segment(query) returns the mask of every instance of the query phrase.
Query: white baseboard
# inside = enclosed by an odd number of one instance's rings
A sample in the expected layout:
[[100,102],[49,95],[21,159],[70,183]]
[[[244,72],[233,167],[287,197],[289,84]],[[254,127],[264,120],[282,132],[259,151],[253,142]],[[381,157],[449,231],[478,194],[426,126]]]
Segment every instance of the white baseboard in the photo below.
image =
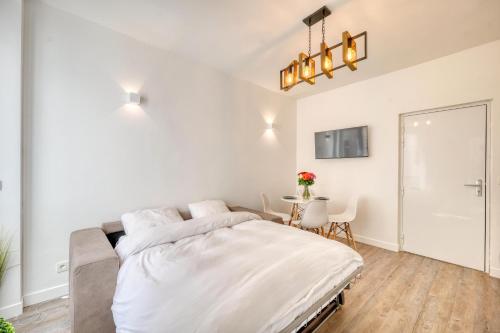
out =
[[[356,242],[358,242],[369,245],[381,248],[395,252],[399,252],[399,245],[396,243],[392,243],[375,239],[368,237],[363,236],[358,234],[354,234],[354,238]],[[346,236],[342,234],[337,237],[344,238]]]
[[23,302],[19,302],[5,307],[0,308],[0,317],[7,319],[9,319],[17,316],[22,314],[23,312]]
[[69,290],[68,284],[61,285],[41,290],[28,294],[23,297],[24,305],[27,306],[35,304],[54,299],[67,295]]
[[500,278],[500,268],[498,268],[490,266],[490,276],[494,277],[495,278]]
[[389,250],[395,252],[399,252],[399,244],[395,243],[392,243],[375,239],[367,237],[360,235],[354,234],[354,238],[355,240],[365,244],[370,245]]

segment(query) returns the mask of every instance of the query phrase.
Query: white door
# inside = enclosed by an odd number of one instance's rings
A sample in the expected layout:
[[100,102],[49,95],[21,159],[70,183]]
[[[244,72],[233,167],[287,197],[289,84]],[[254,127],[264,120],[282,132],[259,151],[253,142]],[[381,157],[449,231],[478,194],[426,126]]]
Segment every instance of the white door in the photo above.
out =
[[486,150],[486,124],[487,118],[486,105],[481,105],[413,115],[403,116],[402,222],[402,248],[406,251],[483,271],[485,267],[485,236],[486,208],[485,204]]

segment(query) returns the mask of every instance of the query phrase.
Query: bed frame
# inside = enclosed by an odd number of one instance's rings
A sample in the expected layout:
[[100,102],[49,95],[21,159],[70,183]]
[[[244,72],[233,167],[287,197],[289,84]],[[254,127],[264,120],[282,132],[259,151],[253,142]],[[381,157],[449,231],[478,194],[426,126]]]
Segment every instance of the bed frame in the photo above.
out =
[[361,273],[362,268],[360,267],[352,273],[341,283],[319,300],[305,312],[298,317],[279,333],[306,333],[315,332],[338,310],[344,305],[345,299],[344,289],[350,289],[351,282],[357,278]]
[[[103,223],[102,228],[92,228],[79,230],[72,233],[70,238],[69,271],[70,311],[71,333],[87,333],[91,332],[108,333],[116,332],[111,308],[115,291],[119,266],[119,259],[112,245],[112,236],[123,233],[123,227],[121,222]],[[354,272],[344,281],[317,302],[307,311],[297,318],[284,329],[281,333],[305,333],[314,332],[333,314],[344,304],[344,289],[348,289],[352,280],[360,273],[360,268]],[[282,223],[282,218],[262,212],[241,207],[229,207],[233,211],[249,211],[258,214],[264,219],[278,223]]]

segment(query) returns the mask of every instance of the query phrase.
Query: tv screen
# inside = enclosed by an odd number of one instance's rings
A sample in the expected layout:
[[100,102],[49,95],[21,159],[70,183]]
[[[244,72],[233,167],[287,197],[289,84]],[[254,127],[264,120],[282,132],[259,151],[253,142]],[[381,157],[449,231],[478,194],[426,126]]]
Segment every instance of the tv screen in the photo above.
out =
[[361,126],[363,127],[358,127],[327,131],[315,133],[315,153],[316,159],[348,158],[359,157],[368,157],[368,126]]

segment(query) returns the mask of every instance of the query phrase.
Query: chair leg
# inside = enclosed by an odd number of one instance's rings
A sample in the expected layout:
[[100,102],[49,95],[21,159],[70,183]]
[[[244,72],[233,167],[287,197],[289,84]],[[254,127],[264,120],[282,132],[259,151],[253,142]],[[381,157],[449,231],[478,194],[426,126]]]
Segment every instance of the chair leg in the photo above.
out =
[[323,226],[320,228],[321,234],[321,236],[325,237],[325,232]]
[[348,223],[346,223],[346,233],[348,233],[350,238],[351,238],[352,244],[354,249],[357,250],[357,247],[353,236],[352,231],[350,227],[350,224]]
[[335,223],[332,222],[329,229],[327,236],[328,240],[330,238],[330,234],[331,234]]
[[337,227],[338,227],[337,223],[333,223],[334,226],[333,231],[333,240],[335,240],[337,235]]
[[352,247],[351,242],[350,236],[347,229],[346,224],[344,221],[343,223],[339,223],[338,227],[340,231],[339,232],[339,236],[341,232],[343,232],[345,236],[346,241],[348,246]]

